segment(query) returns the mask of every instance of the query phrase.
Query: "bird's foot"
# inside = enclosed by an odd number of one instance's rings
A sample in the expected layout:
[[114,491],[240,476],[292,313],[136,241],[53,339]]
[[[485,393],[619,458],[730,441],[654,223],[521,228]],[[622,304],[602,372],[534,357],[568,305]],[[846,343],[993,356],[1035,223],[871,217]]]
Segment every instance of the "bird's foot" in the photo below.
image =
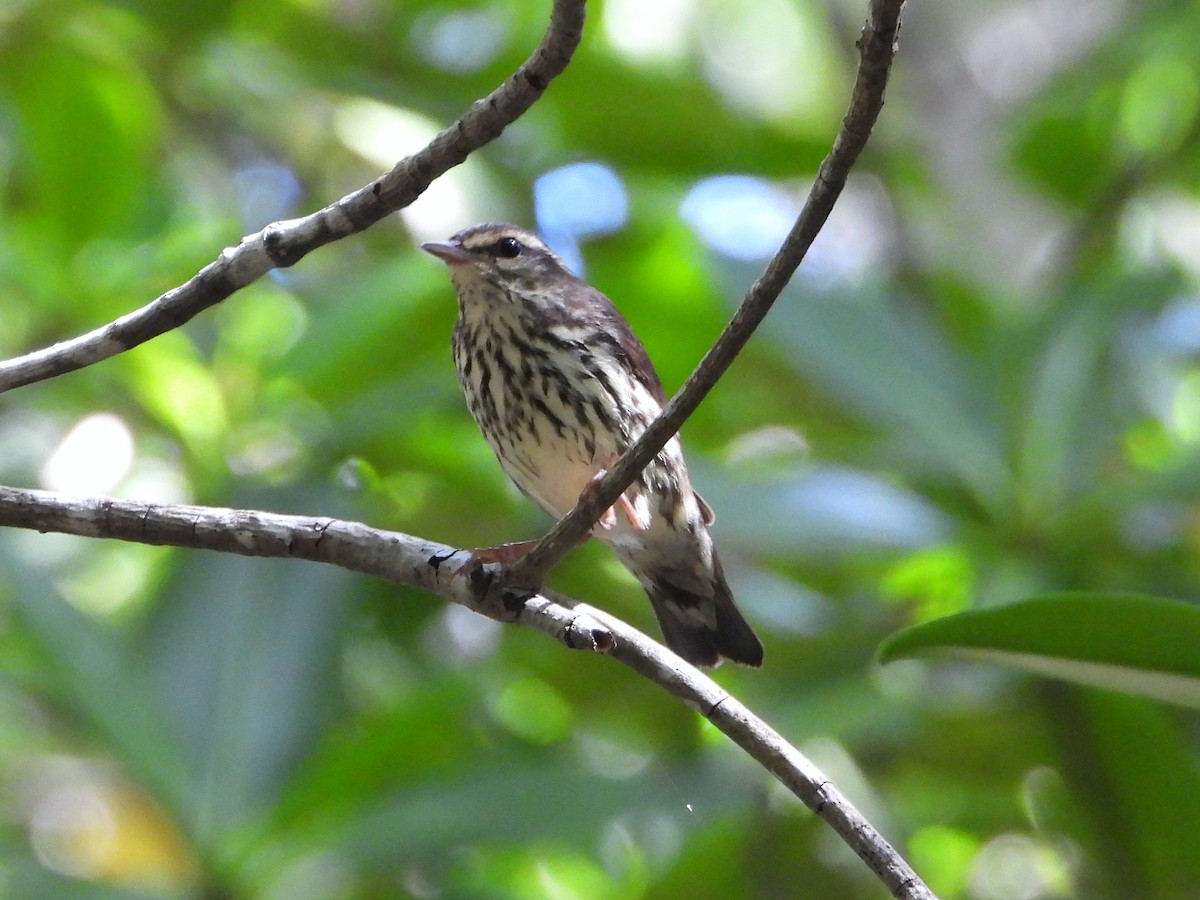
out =
[[477,547],[468,553],[467,562],[462,564],[454,574],[466,578],[472,594],[484,613],[501,622],[514,622],[520,617],[524,602],[537,593],[539,589],[518,587],[508,581],[508,569],[535,545],[537,541],[517,541],[495,547]]
[[506,583],[505,571],[536,545],[536,541],[530,540],[471,550],[467,560],[455,574],[466,578],[477,601],[489,610],[495,618],[505,621],[513,621],[517,619],[527,599],[536,593],[536,588],[523,588]]
[[469,562],[465,568],[472,592],[479,604],[494,618],[501,621],[516,621],[524,608],[525,602],[537,593],[537,588],[527,588],[508,584],[504,576],[505,570],[482,564],[474,564]]

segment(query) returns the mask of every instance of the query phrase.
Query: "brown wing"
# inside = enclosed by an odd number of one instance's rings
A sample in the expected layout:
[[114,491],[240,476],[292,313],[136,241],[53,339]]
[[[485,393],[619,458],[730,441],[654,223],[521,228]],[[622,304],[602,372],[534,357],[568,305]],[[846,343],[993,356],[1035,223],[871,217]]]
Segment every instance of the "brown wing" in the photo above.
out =
[[644,346],[627,321],[610,299],[592,287],[580,282],[587,291],[586,308],[598,318],[605,332],[615,339],[616,346],[626,359],[632,373],[660,405],[665,405],[668,399],[660,379]]
[[[586,309],[598,318],[606,333],[613,336],[620,351],[626,358],[630,369],[660,405],[665,405],[668,399],[660,379],[644,346],[627,321],[608,297],[580,281],[579,286],[585,289],[586,299],[581,300],[580,309]],[[698,492],[693,492],[705,526],[715,523],[715,513],[709,504]]]

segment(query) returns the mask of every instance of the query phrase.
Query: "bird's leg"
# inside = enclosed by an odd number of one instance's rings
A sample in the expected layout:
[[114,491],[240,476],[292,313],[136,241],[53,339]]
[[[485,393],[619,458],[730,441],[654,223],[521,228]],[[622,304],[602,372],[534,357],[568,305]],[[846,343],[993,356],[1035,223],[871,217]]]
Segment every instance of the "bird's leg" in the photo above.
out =
[[618,505],[620,505],[630,524],[636,531],[645,531],[649,529],[649,523],[639,516],[631,501],[624,492],[618,499]]
[[507,567],[512,565],[538,544],[537,540],[522,541],[507,543],[491,547],[475,548],[470,551],[471,561],[477,565],[498,564]]
[[[620,507],[632,527],[638,531],[646,531],[650,525],[639,516],[625,491],[618,498],[615,505],[605,510],[598,520],[599,527],[605,530],[610,530],[615,527],[617,520],[616,507]],[[608,468],[602,468],[586,483],[580,494],[580,503],[588,500],[597,490],[600,482],[607,473]],[[617,457],[615,453],[610,458],[610,467]]]
[[[514,565],[538,544],[540,540],[527,540],[515,542],[505,543],[497,546],[476,548],[470,549],[468,561],[458,570],[458,574],[465,575],[479,570],[484,566],[492,564],[499,565],[504,568],[509,568]],[[590,539],[591,535],[586,534],[578,541],[579,545]]]

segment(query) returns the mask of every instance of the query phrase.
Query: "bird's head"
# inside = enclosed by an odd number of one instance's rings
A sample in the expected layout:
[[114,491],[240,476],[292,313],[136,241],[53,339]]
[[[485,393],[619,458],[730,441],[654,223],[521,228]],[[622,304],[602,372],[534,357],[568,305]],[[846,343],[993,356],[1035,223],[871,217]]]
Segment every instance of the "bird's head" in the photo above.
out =
[[473,287],[489,284],[508,292],[524,295],[536,294],[573,276],[561,261],[540,238],[528,230],[506,223],[486,223],[460,231],[447,242],[433,242],[422,244],[422,249],[445,262],[460,293]]

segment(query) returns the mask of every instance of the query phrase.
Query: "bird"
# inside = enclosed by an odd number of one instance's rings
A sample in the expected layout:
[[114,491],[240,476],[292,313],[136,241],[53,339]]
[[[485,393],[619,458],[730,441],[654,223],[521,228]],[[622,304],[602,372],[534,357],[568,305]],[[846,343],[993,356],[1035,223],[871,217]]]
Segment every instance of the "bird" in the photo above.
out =
[[[657,416],[668,398],[642,341],[609,298],[576,276],[536,233],[508,223],[483,223],[458,232],[447,241],[422,243],[422,249],[447,264],[459,306],[452,337],[453,356],[468,408],[505,472],[523,493],[554,518],[562,518]],[[725,659],[750,666],[762,665],[762,643],[735,604],[710,534],[715,514],[691,483],[678,436],[674,436],[591,530],[636,577],[648,595],[668,648],[690,663],[711,668]]]

